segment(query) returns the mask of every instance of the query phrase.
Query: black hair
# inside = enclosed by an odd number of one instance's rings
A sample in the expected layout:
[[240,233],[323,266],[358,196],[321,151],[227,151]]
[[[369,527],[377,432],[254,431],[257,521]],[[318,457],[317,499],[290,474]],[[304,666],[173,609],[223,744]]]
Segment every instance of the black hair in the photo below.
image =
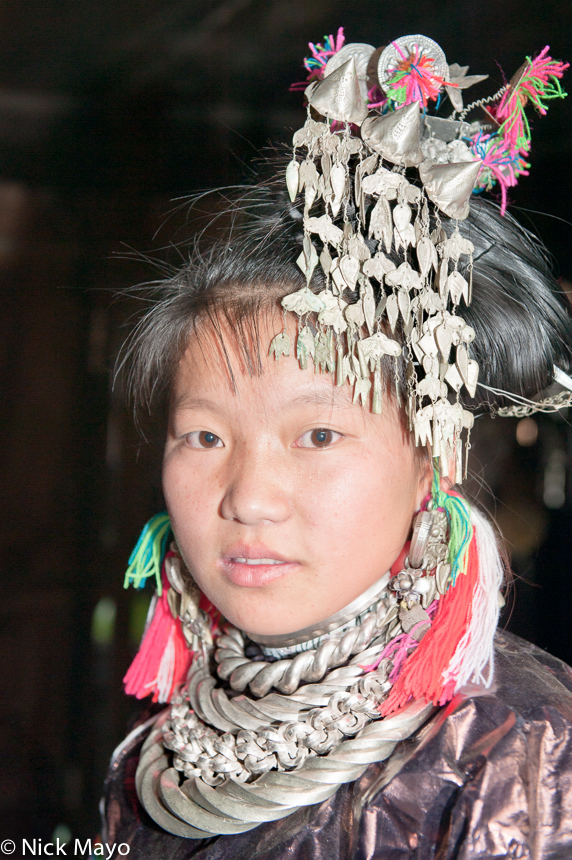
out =
[[[306,279],[296,262],[302,247],[302,212],[287,196],[275,161],[271,166],[275,179],[233,192],[219,192],[216,216],[191,244],[187,262],[149,290],[151,305],[132,333],[119,362],[128,366],[128,386],[135,408],[150,411],[167,396],[181,356],[193,334],[200,335],[206,326],[219,333],[225,321],[236,335],[251,373],[258,371],[261,361],[256,347],[260,310],[279,309],[281,298],[305,285]],[[467,220],[455,222],[432,211],[431,221],[451,235],[457,223],[461,235],[473,242],[472,299],[468,306],[462,301],[457,311],[477,333],[469,352],[480,366],[479,383],[531,399],[552,383],[555,365],[568,373],[572,368],[572,320],[568,303],[555,278],[547,252],[538,238],[519,224],[510,214],[502,216],[497,204],[475,196]],[[507,405],[503,399],[479,386],[474,400],[463,399],[470,409],[482,404]],[[318,293],[326,283],[318,265],[309,287]],[[386,359],[385,374],[388,389],[395,378],[394,360]],[[397,384],[405,389],[405,361],[400,361]],[[355,219],[351,201],[344,216]],[[359,295],[346,291],[345,299],[356,301]],[[404,256],[393,253],[394,262],[402,262]],[[469,278],[468,264],[459,270]]]

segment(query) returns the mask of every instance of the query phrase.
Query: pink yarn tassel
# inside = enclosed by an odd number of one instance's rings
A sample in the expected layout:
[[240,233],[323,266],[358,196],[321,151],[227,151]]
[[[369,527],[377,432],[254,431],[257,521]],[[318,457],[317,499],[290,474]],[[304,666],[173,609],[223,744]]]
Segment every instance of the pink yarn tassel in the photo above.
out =
[[135,696],[140,699],[152,694],[154,702],[170,702],[174,689],[185,680],[193,658],[193,653],[189,648],[183,633],[180,618],[174,619],[167,600],[169,585],[163,570],[162,575],[163,589],[161,597],[157,598],[152,618],[145,632],[139,649],[124,678],[125,690],[127,694]]

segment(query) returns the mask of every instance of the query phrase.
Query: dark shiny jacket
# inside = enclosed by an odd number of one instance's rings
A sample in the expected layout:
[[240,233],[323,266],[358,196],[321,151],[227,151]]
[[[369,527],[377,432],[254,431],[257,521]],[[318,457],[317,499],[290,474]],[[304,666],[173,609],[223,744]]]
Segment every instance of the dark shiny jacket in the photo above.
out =
[[437,713],[414,739],[400,745],[387,764],[372,764],[358,781],[340,788],[330,801],[303,809],[280,821],[263,824],[248,833],[200,840],[183,839],[164,832],[150,820],[138,802],[133,784],[142,737],[124,750],[111,769],[106,783],[104,836],[109,843],[129,843],[131,860],[304,860],[466,860],[506,858],[516,860],[572,860],[572,670],[562,662],[510,634],[497,634],[495,683],[491,691],[466,692]]

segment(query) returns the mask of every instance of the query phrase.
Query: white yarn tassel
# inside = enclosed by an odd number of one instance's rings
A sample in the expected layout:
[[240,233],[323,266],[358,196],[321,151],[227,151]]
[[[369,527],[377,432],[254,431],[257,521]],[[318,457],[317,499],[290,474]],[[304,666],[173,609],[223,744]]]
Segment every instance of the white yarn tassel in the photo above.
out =
[[479,565],[478,580],[474,589],[469,626],[457,647],[449,665],[443,675],[445,683],[455,681],[455,691],[469,682],[484,685],[487,689],[492,684],[494,673],[494,635],[497,627],[500,610],[498,596],[505,577],[494,530],[484,515],[471,506],[471,519],[475,532]]
[[168,701],[173,682],[174,675],[175,653],[175,647],[174,640],[175,628],[173,627],[170,633],[158,670],[156,682],[158,693],[158,702],[163,703]]

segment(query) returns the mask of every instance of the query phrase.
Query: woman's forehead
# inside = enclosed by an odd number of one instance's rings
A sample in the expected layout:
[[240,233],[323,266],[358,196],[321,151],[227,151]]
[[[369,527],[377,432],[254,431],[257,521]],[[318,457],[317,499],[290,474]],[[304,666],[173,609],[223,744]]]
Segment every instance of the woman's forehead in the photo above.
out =
[[269,354],[269,346],[276,332],[266,327],[259,339],[256,372],[245,362],[242,348],[236,337],[230,334],[219,337],[213,334],[190,341],[180,361],[174,382],[172,403],[176,408],[198,403],[208,392],[237,399],[242,397],[273,398],[287,398],[288,403],[301,406],[315,404],[321,407],[347,408],[352,406],[352,388],[347,384],[337,387],[333,374],[316,372],[311,364],[303,370],[293,352],[278,359]]

